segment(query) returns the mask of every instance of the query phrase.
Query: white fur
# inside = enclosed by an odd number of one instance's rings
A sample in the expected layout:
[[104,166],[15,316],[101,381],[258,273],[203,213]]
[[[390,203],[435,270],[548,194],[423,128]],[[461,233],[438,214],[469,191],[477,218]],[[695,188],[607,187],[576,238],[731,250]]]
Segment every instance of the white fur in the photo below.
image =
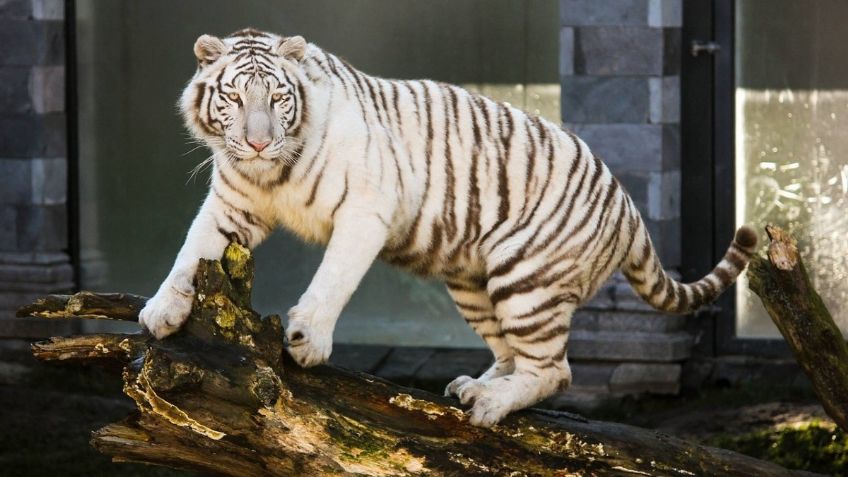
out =
[[[429,81],[391,81],[364,75],[316,46],[259,32],[245,32],[222,40],[203,36],[196,47],[201,66],[181,97],[181,108],[191,133],[207,142],[214,156],[210,192],[193,223],[169,275],[141,313],[139,322],[159,339],[177,330],[189,312],[193,276],[199,259],[218,259],[232,236],[253,248],[278,224],[307,241],[326,245],[325,255],[307,290],[288,314],[288,352],[304,367],[328,361],[336,319],[377,256],[420,273],[445,279],[462,315],[491,348],[496,362],[480,378],[458,377],[445,390],[472,407],[470,420],[474,425],[492,426],[510,412],[529,406],[567,386],[572,379],[565,352],[572,312],[620,265],[641,283],[636,289],[654,304],[672,307],[694,296],[691,286],[676,284],[655,294],[654,285],[665,278],[637,210],[607,169],[580,140],[551,123],[457,88]],[[250,148],[246,132],[254,138],[268,133],[272,143],[260,153]],[[247,48],[284,54],[243,55]],[[738,275],[739,270],[724,262],[721,266]],[[227,52],[216,56],[223,43]]]

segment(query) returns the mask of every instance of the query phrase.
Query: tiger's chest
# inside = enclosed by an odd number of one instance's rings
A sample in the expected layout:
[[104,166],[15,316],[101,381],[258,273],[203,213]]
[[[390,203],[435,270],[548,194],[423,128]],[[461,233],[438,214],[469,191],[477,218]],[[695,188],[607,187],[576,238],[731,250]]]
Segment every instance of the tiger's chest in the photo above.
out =
[[311,243],[326,245],[329,241],[333,230],[332,213],[320,202],[309,203],[309,196],[301,193],[278,194],[274,201],[276,220],[280,225],[302,240]]

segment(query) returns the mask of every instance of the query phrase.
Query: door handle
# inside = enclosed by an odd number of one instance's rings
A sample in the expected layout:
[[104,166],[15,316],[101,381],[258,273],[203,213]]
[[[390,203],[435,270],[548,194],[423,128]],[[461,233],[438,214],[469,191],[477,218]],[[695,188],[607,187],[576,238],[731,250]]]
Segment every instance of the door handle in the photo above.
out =
[[690,52],[693,57],[697,57],[702,53],[713,55],[720,51],[721,47],[717,42],[710,41],[693,40],[690,47]]

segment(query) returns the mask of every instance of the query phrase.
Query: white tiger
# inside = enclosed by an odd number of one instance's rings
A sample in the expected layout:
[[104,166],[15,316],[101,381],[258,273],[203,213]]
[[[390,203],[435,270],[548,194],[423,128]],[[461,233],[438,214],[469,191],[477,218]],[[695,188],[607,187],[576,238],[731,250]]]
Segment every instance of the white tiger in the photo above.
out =
[[218,259],[231,239],[254,248],[279,224],[305,240],[326,245],[326,253],[309,287],[288,314],[288,352],[303,367],[325,363],[330,355],[335,322],[365,273],[377,257],[421,275],[443,278],[461,314],[492,349],[495,363],[479,377],[460,376],[445,389],[470,407],[470,423],[491,427],[512,411],[530,406],[570,384],[571,374],[566,355],[571,315],[617,269],[621,269],[641,296],[658,309],[683,314],[715,299],[742,272],[754,249],[757,237],[749,227],[741,227],[724,258],[709,275],[692,284],[679,284],[664,273],[636,207],[615,178],[582,141],[555,124],[454,86],[431,81],[404,81],[373,78],[298,36],[285,38],[247,28],[222,39],[203,34],[193,47],[200,66],[181,97],[181,109],[190,132],[207,143],[215,155],[210,191],[191,226],[171,272],[140,314],[140,323],[159,339],[177,330],[189,313],[194,292],[192,281],[199,258]]

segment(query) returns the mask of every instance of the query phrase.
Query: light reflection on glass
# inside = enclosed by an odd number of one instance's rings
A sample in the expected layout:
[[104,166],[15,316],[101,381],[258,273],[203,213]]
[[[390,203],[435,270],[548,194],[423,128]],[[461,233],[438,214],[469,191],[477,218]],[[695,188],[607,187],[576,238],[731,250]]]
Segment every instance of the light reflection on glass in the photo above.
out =
[[497,84],[485,83],[467,83],[462,85],[466,90],[483,95],[500,102],[505,102],[528,113],[537,115],[559,124],[560,120],[560,83]]
[[[848,285],[844,281],[848,273],[847,212],[848,198],[848,137],[846,133],[848,106],[848,62],[844,61],[844,46],[848,38],[845,22],[848,17],[848,2],[841,0],[735,0],[734,67],[736,90],[736,218],[738,223],[749,223],[761,231],[768,221],[783,226],[795,235],[812,280],[843,332],[848,332]],[[743,279],[737,290],[738,334],[743,337],[773,337],[780,336],[756,297],[749,292]]]
[[[753,90],[738,88],[736,94],[736,141],[737,221],[754,225],[761,233],[762,247],[766,246],[767,240],[762,229],[765,224],[774,223],[784,227],[797,238],[800,250],[814,285],[843,332],[848,334],[848,285],[844,280],[848,275],[848,153],[845,114],[848,109],[848,90]],[[738,335],[744,337],[771,337],[779,335],[756,295],[748,290],[746,280],[742,276],[737,290]]]

